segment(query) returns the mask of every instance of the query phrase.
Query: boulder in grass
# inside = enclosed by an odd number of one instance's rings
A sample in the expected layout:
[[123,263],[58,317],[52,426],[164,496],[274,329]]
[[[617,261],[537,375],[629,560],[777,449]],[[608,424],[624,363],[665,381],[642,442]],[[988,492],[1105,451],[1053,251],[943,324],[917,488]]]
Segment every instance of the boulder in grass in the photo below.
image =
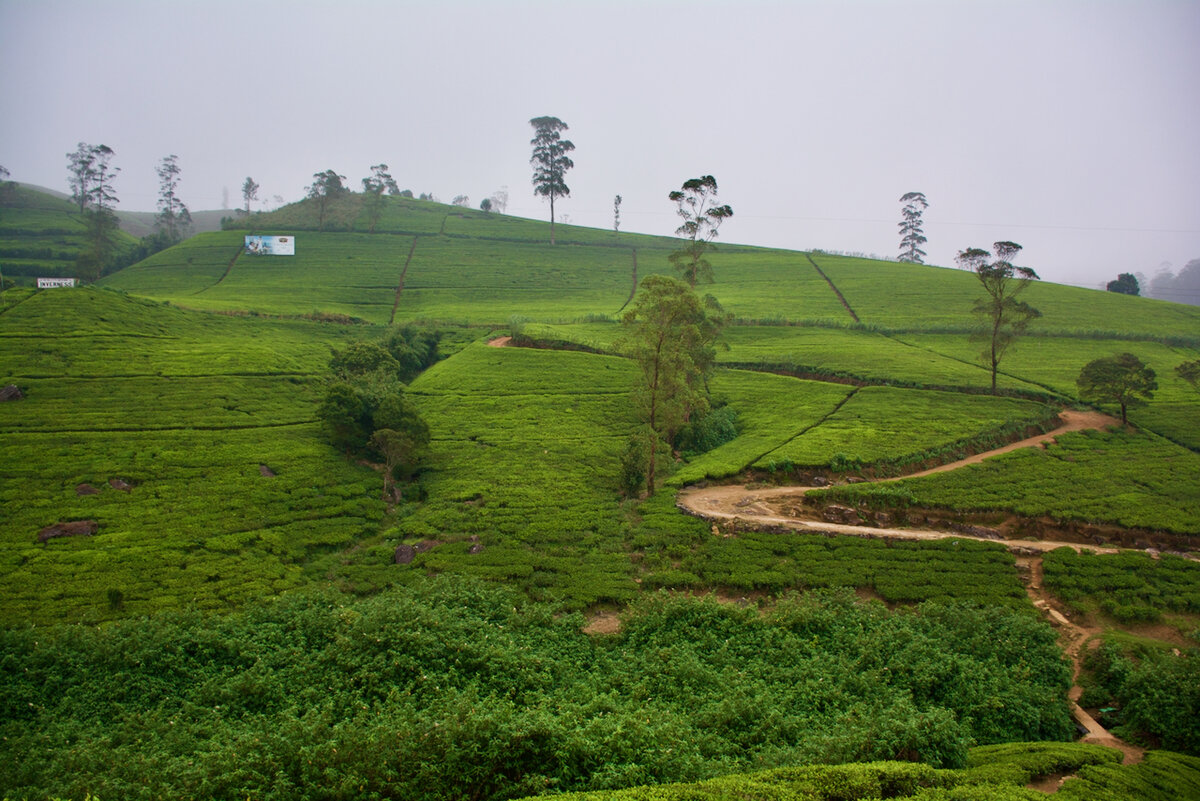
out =
[[123,480],[118,478],[111,478],[108,483],[111,487],[118,490],[126,492],[131,492],[132,486]]
[[408,564],[412,562],[416,554],[416,550],[412,545],[402,544],[395,549],[394,558],[394,563],[399,564]]
[[260,475],[264,477],[275,477],[276,473],[268,466],[264,464],[260,464],[259,469]]
[[100,490],[94,486],[88,483],[82,483],[77,485],[75,490],[78,497],[100,494]]
[[13,384],[0,387],[0,401],[19,400],[25,398],[19,387]]
[[79,521],[59,522],[40,530],[37,538],[39,542],[45,542],[53,538],[80,536],[94,536],[98,529],[98,522],[91,520]]

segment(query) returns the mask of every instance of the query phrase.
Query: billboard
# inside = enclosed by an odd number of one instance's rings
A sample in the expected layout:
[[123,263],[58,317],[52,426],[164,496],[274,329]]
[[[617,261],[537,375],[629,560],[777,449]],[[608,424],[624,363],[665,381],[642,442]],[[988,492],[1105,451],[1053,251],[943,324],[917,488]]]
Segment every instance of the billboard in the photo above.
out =
[[244,247],[247,253],[253,255],[285,255],[290,256],[295,254],[295,238],[290,236],[270,236],[246,235]]
[[42,289],[53,288],[75,287],[77,282],[75,278],[49,278],[39,277],[37,280],[37,288]]

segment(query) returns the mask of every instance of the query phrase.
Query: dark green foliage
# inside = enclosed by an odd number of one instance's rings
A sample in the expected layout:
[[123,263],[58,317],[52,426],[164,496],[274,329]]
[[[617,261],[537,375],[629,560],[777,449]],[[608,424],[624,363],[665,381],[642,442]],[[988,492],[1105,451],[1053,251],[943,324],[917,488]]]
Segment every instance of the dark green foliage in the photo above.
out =
[[1133,274],[1127,273],[1120,273],[1117,279],[1110,281],[1106,284],[1106,291],[1135,296],[1140,295],[1140,287],[1137,279]]
[[1085,664],[1096,686],[1088,693],[1095,703],[1117,708],[1115,719],[1119,733],[1132,738],[1150,738],[1167,749],[1200,757],[1200,649],[1194,647],[1182,652],[1165,648],[1143,648],[1127,654],[1113,642],[1106,642],[1089,654]]
[[[583,618],[527,601],[511,590],[461,579],[424,580],[359,602],[331,592],[297,594],[230,616],[177,612],[94,627],[0,629],[0,785],[13,797],[94,793],[102,798],[220,797],[292,798],[320,787],[325,797],[508,798],[533,792],[597,789],[706,778],[737,770],[825,761],[901,759],[961,767],[971,739],[1063,737],[1070,733],[1063,693],[1067,679],[1049,628],[1022,613],[929,605],[915,614],[894,614],[847,593],[788,598],[769,614],[705,600],[650,595],[627,612],[621,634],[593,640],[579,631]],[[850,769],[837,786],[910,792],[934,775],[928,767],[897,767],[884,770]]]
[[690,421],[683,426],[677,434],[675,440],[675,448],[687,456],[692,456],[705,453],[736,438],[739,432],[737,410],[728,405],[712,409],[698,418]]
[[392,328],[384,339],[383,345],[398,365],[399,379],[406,383],[411,382],[418,374],[438,361],[440,357],[439,350],[439,332],[410,325]]
[[342,380],[350,380],[376,372],[383,371],[391,375],[396,375],[400,368],[399,362],[381,344],[360,341],[352,343],[342,350],[335,351],[328,365],[335,375]]
[[351,384],[341,381],[330,385],[318,410],[318,417],[325,423],[331,440],[335,446],[347,452],[361,448],[374,429],[369,408],[364,398]]
[[1130,353],[1122,353],[1115,356],[1097,359],[1087,364],[1081,371],[1076,382],[1082,399],[1095,402],[1112,402],[1120,405],[1122,422],[1127,422],[1127,409],[1144,406],[1158,388],[1155,371],[1147,366],[1136,356]]

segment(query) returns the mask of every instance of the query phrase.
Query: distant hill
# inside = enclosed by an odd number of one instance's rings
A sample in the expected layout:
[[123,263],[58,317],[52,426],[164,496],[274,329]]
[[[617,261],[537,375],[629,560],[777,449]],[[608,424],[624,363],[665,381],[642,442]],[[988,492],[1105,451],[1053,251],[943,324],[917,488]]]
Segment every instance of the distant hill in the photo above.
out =
[[[130,211],[118,209],[117,214],[122,230],[137,238],[141,238],[153,232],[157,212],[146,212]],[[192,222],[191,233],[195,234],[220,230],[222,217],[231,217],[236,214],[236,210],[201,210],[191,212]],[[37,185],[20,183],[19,186],[33,191],[70,202],[70,195],[60,191]]]
[[[15,184],[0,195],[0,267],[6,279],[30,284],[36,277],[74,277],[77,273],[76,260],[85,244],[85,227],[79,216],[77,206],[61,193],[55,193],[21,184]],[[137,238],[121,230],[118,237],[118,249],[130,255],[138,245]]]
[[[117,214],[123,230],[138,238],[146,236],[153,233],[158,212],[138,212],[118,210]],[[221,219],[227,217],[232,217],[236,212],[232,210],[203,210],[190,212],[192,221],[189,233],[196,234],[217,231],[221,230]]]

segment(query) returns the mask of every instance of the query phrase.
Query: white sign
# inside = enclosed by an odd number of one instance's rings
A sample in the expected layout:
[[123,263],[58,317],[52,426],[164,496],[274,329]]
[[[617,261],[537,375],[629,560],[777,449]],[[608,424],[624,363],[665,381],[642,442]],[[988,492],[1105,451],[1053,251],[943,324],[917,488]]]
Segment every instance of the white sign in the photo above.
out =
[[73,278],[37,278],[37,288],[41,289],[56,288],[72,287],[76,286],[77,279]]
[[286,255],[290,256],[295,254],[295,238],[290,236],[268,236],[246,235],[245,240],[245,249],[248,254],[255,255]]

